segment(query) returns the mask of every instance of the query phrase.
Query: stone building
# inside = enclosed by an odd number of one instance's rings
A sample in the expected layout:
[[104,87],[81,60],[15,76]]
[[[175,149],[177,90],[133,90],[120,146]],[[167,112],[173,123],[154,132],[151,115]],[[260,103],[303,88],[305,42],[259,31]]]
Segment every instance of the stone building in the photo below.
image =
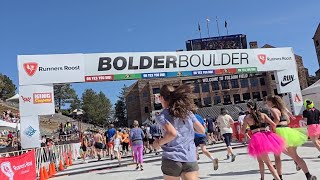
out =
[[319,80],[320,78],[320,22],[319,24],[314,35],[312,39],[313,39],[315,48],[318,61],[319,66],[319,70],[316,71],[316,75]]

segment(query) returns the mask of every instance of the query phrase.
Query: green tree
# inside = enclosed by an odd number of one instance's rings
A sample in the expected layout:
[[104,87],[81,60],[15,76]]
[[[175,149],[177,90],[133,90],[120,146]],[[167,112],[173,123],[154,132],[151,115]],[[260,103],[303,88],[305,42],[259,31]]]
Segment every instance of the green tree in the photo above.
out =
[[54,93],[55,105],[59,112],[60,110],[61,112],[61,106],[62,108],[65,104],[66,103],[71,101],[77,97],[75,90],[73,89],[71,84],[56,84],[58,85],[54,85]]
[[70,105],[71,112],[72,111],[76,109],[81,109],[81,102],[77,94],[76,95],[72,101]]
[[17,89],[15,85],[9,77],[3,74],[0,74],[0,99],[4,100],[9,98],[15,95],[15,93],[16,89]]
[[118,119],[119,125],[122,126],[126,125],[127,123],[127,113],[125,99],[125,95],[127,87],[126,88],[125,84],[121,91],[119,96],[117,97],[119,98],[115,104],[115,111],[114,118]]
[[109,99],[108,99],[102,91],[98,95],[94,90],[90,89],[86,89],[83,94],[82,97],[82,108],[85,112],[85,117],[88,121],[89,122],[98,125],[104,125],[110,113],[111,108],[111,104]]

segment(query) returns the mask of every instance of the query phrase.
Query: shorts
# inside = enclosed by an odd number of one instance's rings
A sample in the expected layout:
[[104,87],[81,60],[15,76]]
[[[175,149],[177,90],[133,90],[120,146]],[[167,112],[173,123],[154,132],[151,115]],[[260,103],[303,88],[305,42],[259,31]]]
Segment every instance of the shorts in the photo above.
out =
[[118,144],[114,146],[114,151],[119,152],[120,150],[120,145]]
[[103,143],[95,142],[94,147],[97,149],[103,149],[104,146]]
[[148,142],[148,138],[143,138],[144,143],[145,142]]
[[107,144],[109,148],[112,148],[114,146],[114,142],[108,142],[108,144]]
[[164,175],[172,176],[176,177],[180,177],[182,173],[187,172],[192,172],[200,170],[197,162],[177,162],[175,161],[162,158],[162,164],[161,169]]
[[86,146],[82,146],[81,148],[85,153],[87,151],[87,147]]
[[196,147],[199,147],[201,143],[202,144],[206,145],[206,139],[207,141],[206,137],[196,137],[194,140]]
[[225,145],[226,143],[227,147],[231,146],[232,134],[233,133],[227,133],[223,134]]
[[214,133],[214,130],[212,129],[208,129],[208,133]]
[[151,144],[152,145],[154,141],[154,139],[152,138],[149,139],[149,144]]

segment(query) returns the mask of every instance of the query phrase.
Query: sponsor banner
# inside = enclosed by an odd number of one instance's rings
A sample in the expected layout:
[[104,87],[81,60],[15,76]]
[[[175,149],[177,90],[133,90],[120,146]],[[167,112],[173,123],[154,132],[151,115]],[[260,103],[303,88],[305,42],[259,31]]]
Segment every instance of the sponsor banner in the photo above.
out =
[[80,82],[84,82],[84,78],[85,72],[83,56],[82,54],[59,54],[55,55],[19,55],[18,58],[19,85],[39,84],[60,83]]
[[177,77],[188,76],[192,76],[193,75],[192,71],[181,71],[179,72],[168,72],[166,73],[167,77]]
[[98,82],[109,81],[113,81],[114,79],[113,75],[99,75],[97,76],[86,76],[85,78],[85,82]]
[[301,95],[301,91],[295,91],[297,92],[293,92],[289,93],[290,103],[291,101],[291,107],[292,105],[291,109],[293,109],[293,114],[296,115],[302,114],[303,110],[304,110],[302,94]]
[[234,74],[236,75],[230,75],[218,76],[206,78],[201,79],[203,80],[201,81],[205,83],[209,82],[222,81],[230,80],[239,79],[245,79],[256,76],[253,74]]
[[114,80],[128,80],[137,79],[141,79],[142,77],[142,75],[140,74],[117,74],[115,75],[114,76]]
[[243,49],[221,50],[193,51],[165,52],[148,52],[126,53],[108,53],[84,54],[85,64],[85,76],[112,74],[133,74],[140,73],[142,74],[158,72],[175,72],[192,71],[215,70],[217,75],[217,70],[222,73],[226,73],[226,68],[229,73],[237,73],[237,69],[252,67],[256,67],[256,69],[250,69],[250,71],[268,71],[283,70],[295,64],[292,48],[268,48],[264,49]]
[[21,119],[21,129],[20,133],[21,137],[21,145],[23,149],[33,148],[40,147],[40,140],[39,142],[40,137],[39,120],[38,116],[22,116]]
[[0,160],[0,179],[3,180],[26,180],[37,179],[36,176],[36,171],[35,154],[34,150],[32,150],[28,152],[19,156],[9,157],[1,157]]
[[304,120],[302,116],[295,116],[296,119],[295,120],[291,119],[290,120],[289,127],[294,128],[307,128],[307,121]]
[[19,92],[20,96],[19,103],[19,107],[21,116],[43,115],[50,115],[55,113],[54,98],[53,86],[54,85],[51,84],[47,85],[35,85],[23,86],[19,86]]
[[252,73],[257,72],[257,67],[248,67],[246,68],[239,68],[237,69],[237,73]]
[[300,86],[299,79],[297,71],[292,69],[287,69],[289,70],[280,71],[276,71],[275,73],[275,77],[277,85],[278,92],[280,93],[284,93],[296,91],[300,91]]
[[237,73],[237,69],[235,68],[231,68],[227,69],[219,69],[215,70],[215,74],[233,74]]
[[215,73],[215,71],[213,70],[201,70],[199,71],[194,71],[191,73],[195,76],[208,75],[214,75]]
[[160,72],[162,73],[148,73],[142,74],[142,78],[144,79],[155,78],[165,78],[166,77],[166,73]]

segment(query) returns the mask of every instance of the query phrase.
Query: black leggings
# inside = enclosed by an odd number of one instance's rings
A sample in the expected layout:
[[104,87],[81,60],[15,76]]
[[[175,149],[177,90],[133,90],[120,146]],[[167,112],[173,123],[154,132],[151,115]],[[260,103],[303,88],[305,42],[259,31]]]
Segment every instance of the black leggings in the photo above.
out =
[[129,143],[127,143],[123,142],[122,147],[123,151],[127,151],[128,153],[129,149]]
[[226,144],[227,147],[231,146],[232,134],[233,133],[225,133],[224,135],[223,133],[224,140]]

